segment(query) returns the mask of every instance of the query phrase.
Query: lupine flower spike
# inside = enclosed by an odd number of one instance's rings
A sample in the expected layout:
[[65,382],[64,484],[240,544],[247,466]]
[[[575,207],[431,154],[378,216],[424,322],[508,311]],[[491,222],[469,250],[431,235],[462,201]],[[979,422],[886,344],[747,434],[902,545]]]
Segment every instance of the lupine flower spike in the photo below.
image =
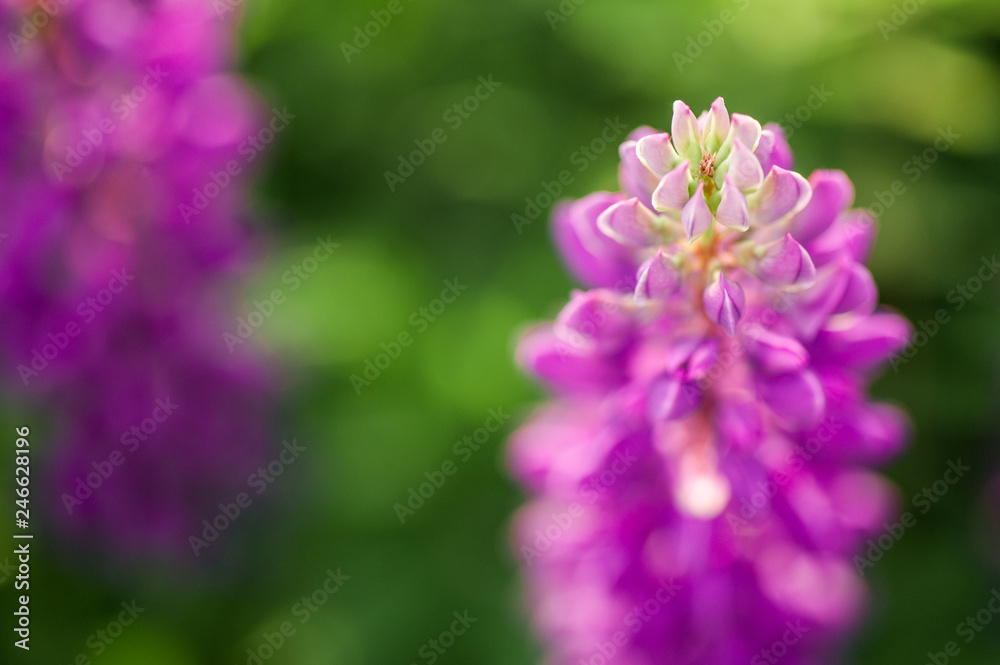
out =
[[195,561],[202,552],[189,539],[203,533],[202,521],[216,515],[219,498],[234,495],[267,454],[269,389],[264,359],[248,347],[232,354],[222,339],[236,278],[247,272],[253,252],[244,220],[249,167],[235,177],[225,169],[241,157],[237,147],[264,122],[253,94],[231,70],[235,25],[221,20],[203,0],[160,2],[73,0],[30,38],[15,35],[27,21],[13,1],[0,5],[0,22],[10,28],[11,45],[0,54],[0,202],[0,349],[0,385],[33,398],[59,418],[42,472],[49,519],[64,536],[115,556]]
[[894,493],[871,467],[890,458],[904,443],[908,420],[899,410],[867,398],[867,385],[887,358],[906,343],[911,327],[901,316],[877,309],[877,290],[865,264],[873,241],[874,219],[850,208],[855,193],[849,179],[839,171],[816,171],[807,179],[792,170],[792,156],[780,127],[728,112],[721,97],[699,118],[682,101],[675,102],[669,134],[641,127],[621,146],[620,193],[601,192],[556,207],[554,238],[569,268],[589,290],[576,292],[555,322],[530,329],[518,347],[519,362],[546,385],[554,396],[512,437],[509,465],[533,497],[515,523],[515,550],[525,567],[535,624],[549,647],[553,664],[613,662],[691,665],[749,662],[780,641],[788,664],[823,662],[862,611],[866,590],[851,557],[894,510]]

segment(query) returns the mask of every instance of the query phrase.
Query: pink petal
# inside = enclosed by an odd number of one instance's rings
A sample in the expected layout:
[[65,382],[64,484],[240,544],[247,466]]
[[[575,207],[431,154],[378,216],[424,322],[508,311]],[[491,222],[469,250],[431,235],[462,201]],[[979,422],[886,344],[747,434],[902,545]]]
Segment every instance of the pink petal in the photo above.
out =
[[812,189],[812,195],[808,203],[792,220],[790,231],[800,242],[807,243],[821,235],[831,225],[841,212],[850,205],[854,198],[854,188],[847,176],[842,171],[830,170],[817,170],[810,175],[809,182]]
[[665,299],[677,292],[682,283],[682,277],[673,264],[669,257],[663,254],[662,250],[658,250],[655,256],[643,264],[640,268],[634,296],[639,300]]
[[682,209],[681,220],[689,241],[702,234],[712,225],[712,215],[708,207],[703,193],[704,183],[699,184],[694,194]]
[[702,133],[702,139],[706,148],[710,151],[716,150],[720,147],[727,137],[730,131],[730,118],[722,97],[718,97],[713,103],[706,117]]
[[595,349],[603,353],[610,353],[621,349],[631,338],[633,323],[631,315],[623,306],[622,297],[612,291],[600,289],[583,292],[574,292],[569,303],[565,306],[556,319],[554,331],[575,346],[584,349]]
[[857,263],[852,263],[846,277],[846,282],[843,293],[839,303],[833,311],[834,314],[845,313],[852,313],[858,315],[867,315],[873,312],[877,304],[878,298],[877,288],[870,272],[865,266]]
[[629,197],[637,197],[648,207],[652,207],[651,195],[659,181],[659,176],[655,175],[639,158],[636,152],[637,141],[646,136],[658,132],[648,127],[640,127],[631,132],[626,140],[619,147],[620,160],[618,174],[622,191]]
[[727,227],[742,231],[746,231],[749,227],[749,219],[748,204],[745,196],[732,182],[729,175],[726,175],[721,193],[721,199],[716,212],[716,218]]
[[763,369],[770,373],[780,373],[801,370],[809,363],[810,356],[802,344],[795,339],[761,327],[754,327],[744,336],[746,345],[750,353]]
[[730,131],[733,137],[734,141],[740,141],[752,151],[756,149],[761,138],[762,130],[760,123],[752,117],[743,114],[733,113],[731,119],[731,127]]
[[661,180],[652,195],[652,202],[655,209],[660,211],[671,210],[682,210],[690,199],[689,188],[692,179],[690,173],[690,160],[685,160],[666,174]]
[[764,180],[759,191],[754,196],[754,221],[759,224],[767,224],[778,220],[801,209],[809,200],[811,193],[811,188],[809,184],[802,176],[797,173],[775,166]]
[[710,319],[724,328],[729,336],[733,335],[746,307],[746,299],[742,288],[737,282],[730,282],[726,280],[724,274],[720,272],[718,280],[709,285],[705,290],[703,296],[703,303],[705,311]]
[[768,247],[765,254],[758,263],[755,269],[755,274],[763,280],[774,285],[807,288],[815,282],[816,276],[816,269],[807,251],[794,239],[790,233],[786,233],[784,237]]
[[597,228],[597,217],[613,204],[622,200],[622,195],[603,192],[596,192],[576,201],[563,201],[557,204],[553,214],[552,231],[555,243],[564,260],[578,280],[589,287],[612,286],[624,278],[634,275],[635,265],[628,248],[609,237]]
[[772,167],[776,166],[781,168],[790,170],[793,166],[793,161],[791,151],[781,127],[775,123],[770,123],[763,128],[758,146],[754,151],[760,162],[765,174],[769,173]]
[[701,156],[701,148],[699,142],[699,131],[697,119],[691,110],[684,102],[678,100],[673,103],[673,114],[671,126],[671,132],[677,153],[682,156],[700,160]]
[[740,141],[736,141],[733,146],[732,153],[729,157],[727,174],[738,188],[743,191],[754,190],[761,186],[764,179],[763,171],[758,160],[748,148]]
[[679,338],[671,346],[666,355],[667,368],[688,380],[697,380],[702,378],[715,366],[718,361],[720,346],[719,340],[713,337],[707,337],[699,335],[692,335]]
[[661,178],[674,168],[680,160],[672,144],[668,133],[658,133],[639,139],[636,143],[636,153],[638,157],[657,177]]
[[694,382],[685,381],[671,373],[667,373],[654,380],[649,389],[648,405],[650,419],[656,422],[664,422],[680,419],[690,414],[700,405],[703,393]]
[[637,198],[632,198],[611,206],[598,217],[597,224],[599,229],[608,236],[626,245],[640,247],[658,245],[661,235],[656,228],[656,215],[642,204]]
[[[884,363],[909,343],[913,334],[913,329],[907,320],[898,315],[889,313],[875,313],[870,316],[862,318],[857,324],[844,330],[822,331],[818,334],[813,345],[815,358],[819,362],[835,366],[867,370]],[[940,329],[940,324],[933,320],[921,322],[926,335]]]
[[798,372],[792,372],[771,376],[758,377],[758,388],[763,399],[773,412],[794,427],[802,430],[815,426],[823,416],[826,406],[826,400],[820,380],[810,369]]

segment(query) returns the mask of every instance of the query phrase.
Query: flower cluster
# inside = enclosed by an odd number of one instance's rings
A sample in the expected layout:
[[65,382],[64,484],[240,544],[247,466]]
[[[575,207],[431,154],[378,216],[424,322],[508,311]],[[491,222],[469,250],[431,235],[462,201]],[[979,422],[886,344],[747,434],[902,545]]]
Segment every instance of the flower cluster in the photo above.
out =
[[[75,0],[33,29],[12,2],[0,6],[0,22],[13,41],[0,57],[0,193],[4,210],[0,218],[0,370],[7,388],[34,398],[54,419],[47,475],[52,517],[67,533],[116,552],[181,553],[203,518],[212,516],[220,498],[231,498],[266,452],[269,393],[262,359],[250,353],[230,356],[221,337],[236,282],[252,267],[254,249],[242,217],[248,171],[231,167],[240,160],[239,146],[263,122],[257,102],[245,84],[231,72],[232,26],[217,20],[202,1]],[[164,401],[178,405],[167,414],[156,406]],[[195,204],[199,215],[184,214]]]
[[554,322],[529,330],[518,347],[519,362],[555,394],[513,437],[510,450],[511,470],[535,497],[516,520],[515,548],[525,567],[536,626],[552,649],[552,663],[672,663],[683,665],[758,662],[814,663],[826,656],[859,616],[866,592],[850,557],[894,510],[894,493],[870,467],[889,459],[904,443],[908,422],[900,410],[869,400],[866,389],[876,370],[909,339],[910,325],[898,315],[877,308],[877,290],[866,264],[876,224],[865,212],[851,209],[854,189],[843,172],[819,170],[806,179],[792,170],[792,154],[779,127],[728,112],[721,98],[699,117],[676,101],[669,135],[640,127],[620,146],[620,193],[599,192],[556,207],[553,234],[568,267],[591,290],[574,293]]

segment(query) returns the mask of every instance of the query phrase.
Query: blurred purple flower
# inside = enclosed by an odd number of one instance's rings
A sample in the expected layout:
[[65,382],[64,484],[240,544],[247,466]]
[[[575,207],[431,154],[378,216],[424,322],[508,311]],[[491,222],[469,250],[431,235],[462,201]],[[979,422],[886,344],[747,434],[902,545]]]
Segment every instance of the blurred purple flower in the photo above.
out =
[[[238,147],[264,123],[259,104],[244,82],[230,71],[235,40],[232,25],[221,21],[202,0],[139,2],[131,0],[79,0],[63,4],[36,29],[23,19],[38,7],[6,1],[0,12],[9,43],[0,58],[0,200],[0,305],[5,323],[0,329],[0,370],[9,389],[39,400],[44,409],[62,417],[50,454],[51,509],[64,532],[107,548],[124,547],[129,552],[174,554],[188,550],[187,536],[246,483],[247,470],[265,457],[270,396],[262,359],[245,352],[236,358],[228,353],[221,337],[237,280],[252,268],[254,248],[242,217],[250,166]],[[149,419],[159,399],[172,399],[179,407],[138,447],[125,442],[129,429]],[[126,459],[89,494],[77,486],[116,450]]]
[[908,424],[903,413],[866,397],[872,374],[909,339],[910,325],[896,314],[876,310],[877,293],[866,262],[875,220],[849,209],[855,192],[841,172],[817,171],[807,180],[791,170],[791,154],[780,130],[727,111],[720,97],[701,118],[677,101],[670,135],[643,128],[622,145],[621,194],[597,193],[557,208],[557,242],[568,264],[593,291],[576,293],[555,322],[532,329],[518,347],[519,362],[556,395],[512,437],[510,467],[534,497],[515,522],[515,548],[526,572],[535,624],[551,649],[551,663],[670,663],[690,665],[767,661],[776,655],[789,665],[820,662],[859,617],[866,593],[850,558],[895,510],[893,490],[871,467],[890,458],[903,446]]

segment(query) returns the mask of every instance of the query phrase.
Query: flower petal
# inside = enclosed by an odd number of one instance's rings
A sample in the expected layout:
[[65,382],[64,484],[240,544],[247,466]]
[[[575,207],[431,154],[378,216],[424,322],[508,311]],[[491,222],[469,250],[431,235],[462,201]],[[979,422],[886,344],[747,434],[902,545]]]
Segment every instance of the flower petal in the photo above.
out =
[[761,279],[769,283],[780,286],[794,286],[800,288],[807,288],[816,282],[816,269],[807,251],[794,239],[790,233],[786,233],[784,237],[773,243],[766,249],[763,257],[759,260],[754,268],[754,273]]
[[639,269],[635,295],[637,300],[665,299],[677,292],[682,283],[682,277],[669,257],[663,254],[662,250],[658,250],[655,256],[643,264]]
[[790,230],[794,237],[805,244],[820,236],[851,203],[854,198],[854,187],[844,172],[836,170],[817,170],[810,175],[809,182],[812,189],[812,195],[807,205],[792,218]]
[[639,159],[647,167],[660,179],[673,169],[681,160],[672,144],[668,133],[657,133],[639,139],[636,143],[636,153]]
[[807,203],[811,194],[811,188],[808,182],[798,173],[774,166],[764,180],[759,190],[753,196],[751,202],[754,221],[758,224],[768,224],[801,210]]
[[730,131],[730,121],[729,114],[722,97],[718,97],[712,104],[707,114],[702,131],[702,140],[707,152],[716,152],[727,137]]
[[716,518],[730,502],[732,490],[728,479],[716,469],[706,466],[698,454],[688,454],[681,457],[678,467],[678,475],[673,493],[678,510],[687,515],[699,520],[707,521]]
[[588,287],[613,286],[625,278],[634,276],[635,265],[629,249],[600,231],[597,227],[597,217],[610,206],[622,200],[622,195],[603,192],[596,192],[576,201],[558,203],[553,213],[552,230],[555,243],[564,260],[578,280]]
[[740,141],[752,151],[756,150],[762,134],[762,129],[760,123],[755,119],[749,116],[737,113],[733,113],[731,119],[731,124],[730,133],[732,134],[734,141]]
[[758,146],[754,151],[760,162],[765,174],[769,173],[772,167],[776,166],[790,170],[793,166],[793,158],[782,128],[777,123],[770,123],[763,128]]
[[683,209],[690,199],[689,188],[693,180],[690,174],[690,160],[685,160],[663,176],[652,195],[652,202],[655,209],[661,211]]
[[653,381],[649,388],[648,405],[649,417],[654,422],[665,422],[682,418],[694,411],[702,403],[703,391],[698,388],[695,382],[685,381],[680,377],[672,373],[665,373]]
[[799,293],[788,314],[788,320],[795,328],[799,337],[811,340],[826,324],[829,318],[836,314],[849,314],[857,316],[865,316],[873,311],[877,303],[877,290],[870,274],[865,267],[852,261],[849,257],[844,256],[827,265],[817,272],[817,278],[815,286]]
[[736,282],[726,281],[724,274],[720,272],[717,280],[706,288],[703,295],[703,303],[705,311],[710,319],[724,328],[729,336],[733,335],[746,307],[745,295],[741,286]]
[[864,209],[854,209],[840,215],[828,229],[816,238],[807,243],[809,253],[817,267],[823,266],[844,256],[863,264],[868,262],[873,244],[875,234],[876,220]]
[[812,370],[805,370],[798,372],[792,372],[771,376],[758,376],[757,384],[761,397],[774,413],[794,427],[800,429],[806,429],[815,426],[823,416],[826,406],[826,400],[821,383]]
[[749,219],[748,204],[745,196],[731,180],[730,176],[726,174],[721,192],[721,199],[716,212],[716,218],[725,226],[745,232],[749,227]]
[[574,292],[570,301],[556,318],[554,331],[564,340],[577,348],[588,350],[593,349],[603,353],[610,353],[619,350],[629,341],[633,326],[633,321],[629,312],[623,306],[621,296],[613,291],[599,289],[583,292]]
[[720,346],[719,340],[714,337],[707,337],[700,335],[690,335],[678,339],[671,346],[666,355],[666,367],[686,380],[697,380],[702,378],[715,366],[718,361]]
[[[854,326],[842,330],[820,331],[813,345],[815,361],[834,366],[865,370],[871,369],[886,362],[890,357],[905,347],[911,340],[913,329],[907,320],[896,314],[879,312],[863,318]],[[924,329],[939,325],[932,321]]]
[[829,417],[839,425],[824,447],[822,453],[826,458],[847,459],[852,463],[879,464],[884,463],[897,454],[907,437],[911,425],[905,414],[896,408],[886,404],[862,402],[845,407],[841,407]]
[[648,207],[652,207],[651,195],[659,181],[659,176],[655,175],[639,158],[636,152],[637,141],[649,135],[658,133],[653,129],[648,127],[640,127],[630,133],[627,139],[619,147],[620,160],[618,174],[622,191],[626,193],[627,197],[637,197]]
[[625,379],[621,361],[617,356],[604,356],[592,350],[576,347],[554,333],[552,326],[541,326],[527,332],[518,343],[517,360],[522,367],[540,380],[560,392],[601,394],[619,387]]
[[678,100],[673,103],[673,114],[671,126],[671,133],[676,151],[680,156],[688,158],[695,162],[700,161],[702,154],[699,138],[699,130],[697,118],[684,102]]
[[760,187],[764,179],[764,173],[756,156],[740,141],[736,141],[733,145],[732,152],[726,163],[726,175],[730,177],[735,185],[742,191],[751,191]]
[[656,215],[642,204],[637,198],[632,198],[611,206],[598,217],[597,224],[599,229],[608,236],[626,245],[638,247],[644,247],[659,244],[662,235],[656,227]]
[[842,215],[838,221],[840,228],[846,239],[844,245],[848,253],[855,261],[866,264],[870,257],[874,241],[876,222],[875,218],[868,212],[862,209],[854,209]]
[[764,425],[757,405],[753,400],[733,397],[720,400],[715,421],[716,427],[723,442],[735,448],[745,450],[755,448],[764,435]]
[[705,232],[711,225],[713,218],[703,194],[704,183],[699,183],[694,194],[682,209],[681,220],[689,241]]
[[838,304],[833,311],[834,314],[849,313],[860,315],[867,315],[872,313],[877,305],[878,297],[877,288],[870,272],[866,267],[858,263],[851,262],[850,268],[846,276],[846,282],[843,293]]
[[744,337],[747,348],[750,353],[763,369],[770,373],[780,373],[801,370],[809,363],[810,355],[802,344],[795,339],[778,333],[760,326],[754,326]]

